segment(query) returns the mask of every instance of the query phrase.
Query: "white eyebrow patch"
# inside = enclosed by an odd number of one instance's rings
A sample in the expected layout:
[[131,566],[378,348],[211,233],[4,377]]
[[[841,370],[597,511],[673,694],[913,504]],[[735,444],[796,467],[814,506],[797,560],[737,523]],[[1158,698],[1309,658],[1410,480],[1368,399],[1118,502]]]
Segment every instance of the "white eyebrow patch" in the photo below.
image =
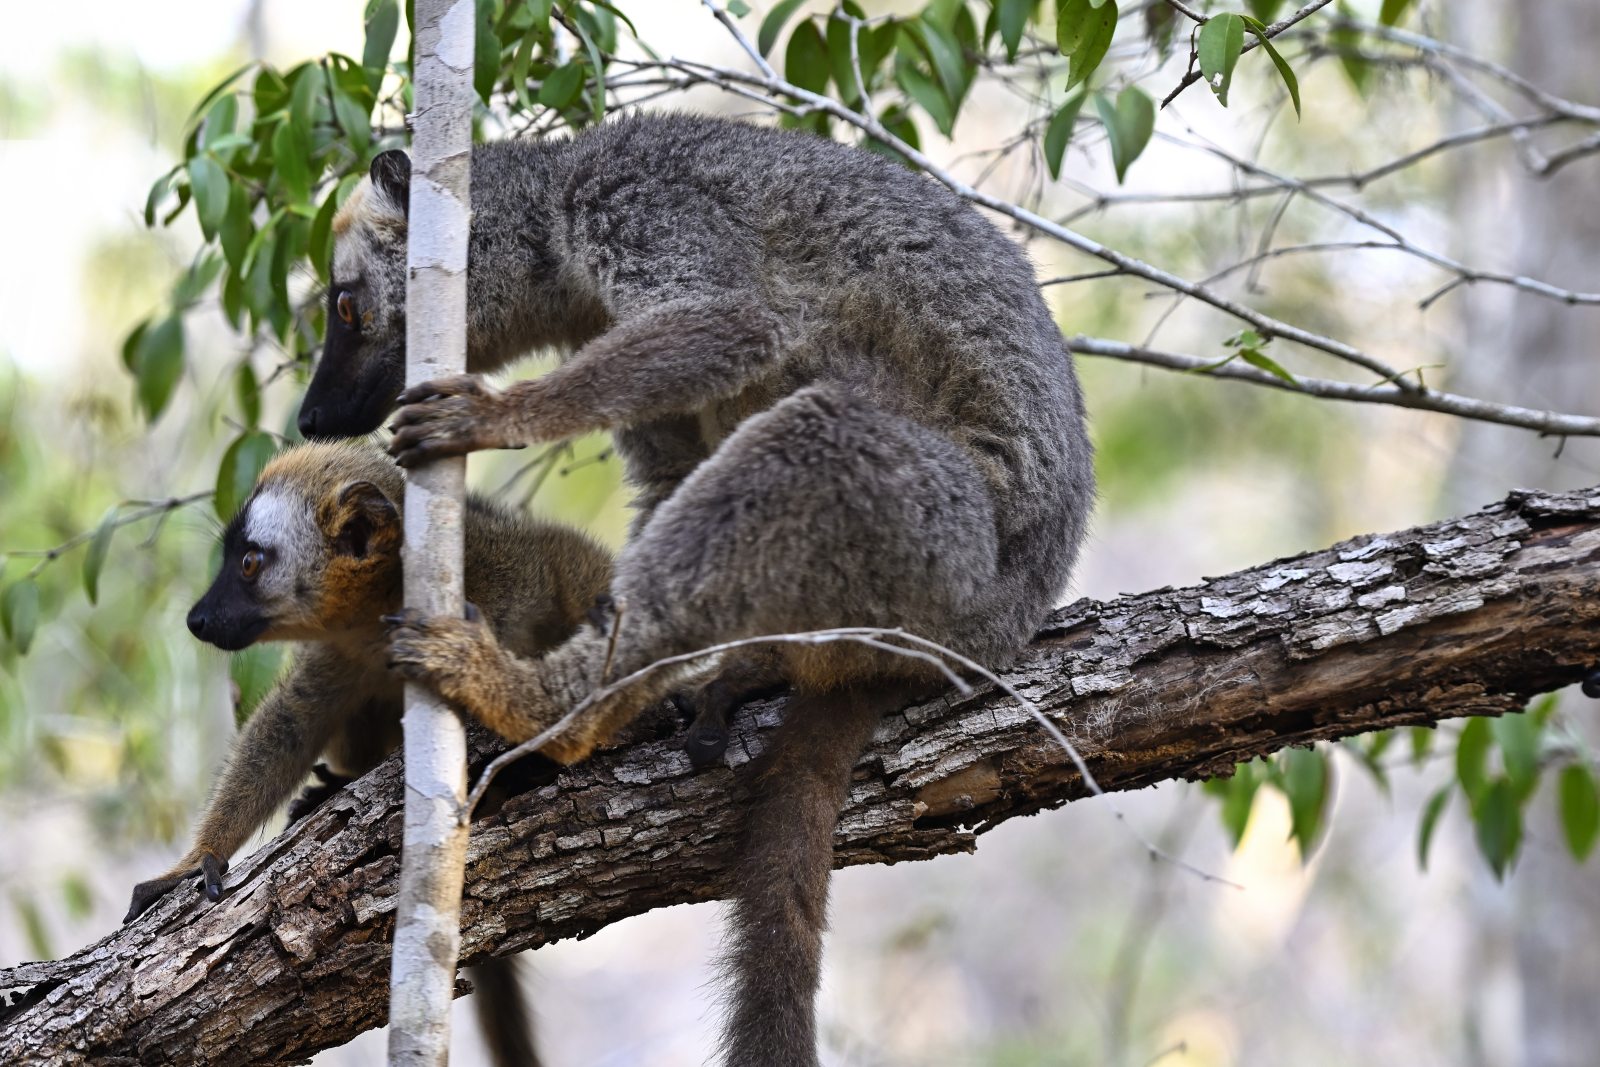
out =
[[314,520],[311,505],[297,494],[268,490],[251,497],[244,525],[245,540],[271,551],[269,566],[264,569],[258,583],[263,593],[272,597],[292,595],[295,575],[321,557],[320,535]]
[[267,492],[255,496],[251,501],[245,524],[245,537],[252,543],[281,550],[303,545],[308,537],[313,534],[310,510],[300,499],[279,493]]

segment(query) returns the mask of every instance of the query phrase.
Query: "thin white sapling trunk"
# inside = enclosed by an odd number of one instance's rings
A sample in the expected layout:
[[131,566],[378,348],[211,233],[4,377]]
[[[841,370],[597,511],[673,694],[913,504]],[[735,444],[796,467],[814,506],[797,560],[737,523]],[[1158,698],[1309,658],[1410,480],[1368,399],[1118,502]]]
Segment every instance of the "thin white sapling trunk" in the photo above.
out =
[[[457,815],[466,790],[465,734],[461,721],[439,698],[417,685],[406,686],[404,730],[406,788],[403,851],[391,973],[389,1063],[395,1067],[443,1067],[448,1060],[450,1011],[460,939],[459,919],[467,830]],[[475,15],[474,0],[416,0],[413,131],[408,242],[407,385],[465,372],[467,272]],[[434,461],[409,473],[404,508],[404,598],[407,605],[435,615],[460,616],[464,607],[462,578],[465,458]]]

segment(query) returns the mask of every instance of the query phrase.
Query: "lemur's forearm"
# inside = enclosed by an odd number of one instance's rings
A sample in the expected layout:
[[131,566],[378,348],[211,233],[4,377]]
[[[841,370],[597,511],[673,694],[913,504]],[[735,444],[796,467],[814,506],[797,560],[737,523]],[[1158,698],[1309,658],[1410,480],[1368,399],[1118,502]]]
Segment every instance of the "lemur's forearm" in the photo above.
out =
[[626,319],[585,346],[561,366],[538,378],[513,384],[505,393],[515,401],[518,435],[529,440],[556,440],[587,430],[628,425],[669,414],[695,411],[710,401],[732,395],[774,363],[782,352],[783,330],[778,316],[754,293],[731,292],[669,301]]
[[217,781],[188,853],[173,869],[194,870],[207,852],[225,862],[286,802],[313,767],[336,727],[339,717],[307,705],[309,682],[297,670],[274,687],[249,720]]

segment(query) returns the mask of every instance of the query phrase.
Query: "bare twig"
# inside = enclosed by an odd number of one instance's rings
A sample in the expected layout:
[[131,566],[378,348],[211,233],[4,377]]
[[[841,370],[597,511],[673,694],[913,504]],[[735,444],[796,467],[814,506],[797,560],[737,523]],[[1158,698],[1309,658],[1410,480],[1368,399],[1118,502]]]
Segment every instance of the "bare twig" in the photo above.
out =
[[1434,390],[1402,389],[1389,384],[1373,386],[1297,376],[1293,384],[1268,372],[1234,362],[1218,365],[1217,361],[1130,345],[1124,342],[1076,335],[1065,340],[1070,350],[1084,354],[1124,360],[1213,377],[1238,380],[1320,398],[1389,405],[1436,412],[1533,430],[1543,435],[1600,436],[1600,419],[1503,405]]
[[[116,505],[117,509],[132,507],[138,509],[126,515],[119,515],[112,523],[113,528],[120,528],[153,516],[158,516],[163,520],[174,511],[213,496],[215,491],[208,490],[181,497],[174,497],[163,500],[125,500]],[[0,552],[0,563],[9,558],[39,558],[39,562],[27,572],[26,578],[36,578],[49,564],[71,550],[92,540],[99,531],[98,527],[93,530],[82,532],[53,547],[42,549],[16,549]]]

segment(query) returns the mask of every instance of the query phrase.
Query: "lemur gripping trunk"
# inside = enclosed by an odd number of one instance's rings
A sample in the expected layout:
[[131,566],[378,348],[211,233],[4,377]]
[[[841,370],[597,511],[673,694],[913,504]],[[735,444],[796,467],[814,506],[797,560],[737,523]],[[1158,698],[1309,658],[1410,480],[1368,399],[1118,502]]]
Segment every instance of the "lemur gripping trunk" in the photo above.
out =
[[[501,391],[464,375],[401,387],[409,162],[397,152],[380,157],[336,218],[328,338],[301,415],[307,435],[367,434],[399,404],[391,450],[403,464],[610,429],[636,491],[632,537],[618,558],[612,596],[626,611],[587,627],[537,661],[504,650],[483,626],[414,605],[391,634],[390,662],[514,741],[547,729],[603,683],[664,657],[747,636],[840,626],[902,627],[992,667],[1008,662],[1062,594],[1093,502],[1093,473],[1080,392],[1059,332],[1019,249],[950,192],[892,162],[815,137],[682,116],[625,118],[563,141],[501,143],[473,148],[467,369],[492,372],[525,352],[551,347],[564,357],[557,369]],[[738,1067],[815,1062],[812,1008],[827,878],[826,851],[815,846],[839,810],[837,775],[903,686],[923,684],[925,668],[891,656],[835,646],[781,649],[774,675],[795,687],[794,718],[758,781],[749,848],[773,881],[746,871],[737,917],[726,1062]],[[559,760],[579,760],[648,704],[700,677],[666,672],[590,708],[544,750]],[[782,913],[790,930],[773,973],[760,973],[738,949],[745,927]],[[778,1011],[784,1023],[778,1038],[740,1022]],[[768,885],[794,886],[793,900],[772,898]]]

